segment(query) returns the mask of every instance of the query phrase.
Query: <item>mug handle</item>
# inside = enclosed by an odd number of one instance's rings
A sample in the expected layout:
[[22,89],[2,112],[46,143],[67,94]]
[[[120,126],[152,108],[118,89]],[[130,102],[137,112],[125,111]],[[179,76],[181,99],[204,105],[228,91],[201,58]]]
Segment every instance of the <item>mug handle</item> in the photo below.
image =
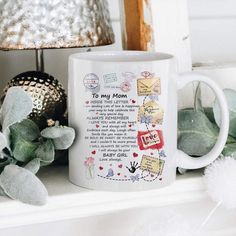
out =
[[218,100],[221,110],[221,121],[220,130],[217,142],[209,153],[199,158],[195,158],[191,157],[183,152],[184,151],[177,150],[177,166],[186,169],[196,169],[201,168],[208,165],[216,159],[221,153],[223,149],[226,142],[228,136],[229,122],[229,115],[227,103],[226,99],[223,92],[217,84],[207,76],[194,72],[187,72],[189,73],[180,74],[177,83],[178,89],[182,89],[186,84],[196,81],[202,82],[206,84],[213,89]]

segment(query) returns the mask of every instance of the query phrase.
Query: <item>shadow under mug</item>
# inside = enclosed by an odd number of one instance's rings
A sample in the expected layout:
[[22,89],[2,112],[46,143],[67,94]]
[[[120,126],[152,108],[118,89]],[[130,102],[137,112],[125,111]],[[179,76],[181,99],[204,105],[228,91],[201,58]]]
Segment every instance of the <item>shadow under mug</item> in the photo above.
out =
[[[169,54],[132,51],[111,52],[90,52],[71,55],[69,59],[69,104],[68,108],[70,125],[76,129],[77,137],[69,152],[69,177],[72,183],[90,189],[118,191],[132,191],[150,189],[163,187],[173,182],[176,177],[176,167],[195,169],[203,167],[209,164],[219,156],[225,144],[228,135],[229,117],[226,100],[222,91],[214,81],[203,75],[195,73],[178,74],[176,68],[174,57]],[[193,158],[177,149],[177,91],[192,81],[198,81],[208,84],[213,90],[220,103],[222,121],[218,139],[212,150],[206,155],[199,158]]]

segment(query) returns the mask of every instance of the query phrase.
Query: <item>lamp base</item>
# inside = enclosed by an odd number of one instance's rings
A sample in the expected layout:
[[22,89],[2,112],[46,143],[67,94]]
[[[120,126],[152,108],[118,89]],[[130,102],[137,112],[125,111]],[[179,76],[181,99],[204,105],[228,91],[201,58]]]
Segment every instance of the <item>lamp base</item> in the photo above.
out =
[[1,100],[3,101],[7,91],[11,87],[18,86],[25,90],[32,98],[33,102],[33,108],[32,113],[28,116],[32,120],[38,125],[41,130],[49,126],[53,126],[57,120],[60,125],[68,125],[67,112],[67,97],[64,89],[60,82],[52,76],[44,72],[38,71],[29,71],[20,74],[11,79],[5,88]]

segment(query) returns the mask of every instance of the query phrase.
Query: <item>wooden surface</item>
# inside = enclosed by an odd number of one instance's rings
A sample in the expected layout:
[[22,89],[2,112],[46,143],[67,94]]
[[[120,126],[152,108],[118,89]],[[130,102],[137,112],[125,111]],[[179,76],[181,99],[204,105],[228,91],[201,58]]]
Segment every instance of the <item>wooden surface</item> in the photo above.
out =
[[125,42],[125,46],[124,44],[125,49],[132,50],[150,50],[152,46],[152,29],[150,20],[151,18],[150,7],[149,3],[150,4],[148,0],[124,0],[124,22]]

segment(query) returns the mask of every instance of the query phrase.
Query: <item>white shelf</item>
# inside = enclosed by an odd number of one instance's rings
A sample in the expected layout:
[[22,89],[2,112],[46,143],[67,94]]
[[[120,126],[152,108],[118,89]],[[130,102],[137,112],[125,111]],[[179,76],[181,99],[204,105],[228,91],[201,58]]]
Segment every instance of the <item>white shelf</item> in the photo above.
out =
[[68,171],[66,167],[49,167],[40,172],[39,176],[48,189],[49,195],[48,203],[44,206],[39,207],[23,204],[19,202],[10,200],[0,196],[0,229],[19,226],[65,220],[70,219],[75,219],[103,214],[131,208],[140,207],[156,206],[156,207],[195,201],[202,199],[206,197],[204,186],[202,182],[201,172],[190,172],[182,176],[178,176],[175,183],[165,188],[147,191],[135,192],[107,192],[93,191],[78,187],[72,184],[68,180]]

